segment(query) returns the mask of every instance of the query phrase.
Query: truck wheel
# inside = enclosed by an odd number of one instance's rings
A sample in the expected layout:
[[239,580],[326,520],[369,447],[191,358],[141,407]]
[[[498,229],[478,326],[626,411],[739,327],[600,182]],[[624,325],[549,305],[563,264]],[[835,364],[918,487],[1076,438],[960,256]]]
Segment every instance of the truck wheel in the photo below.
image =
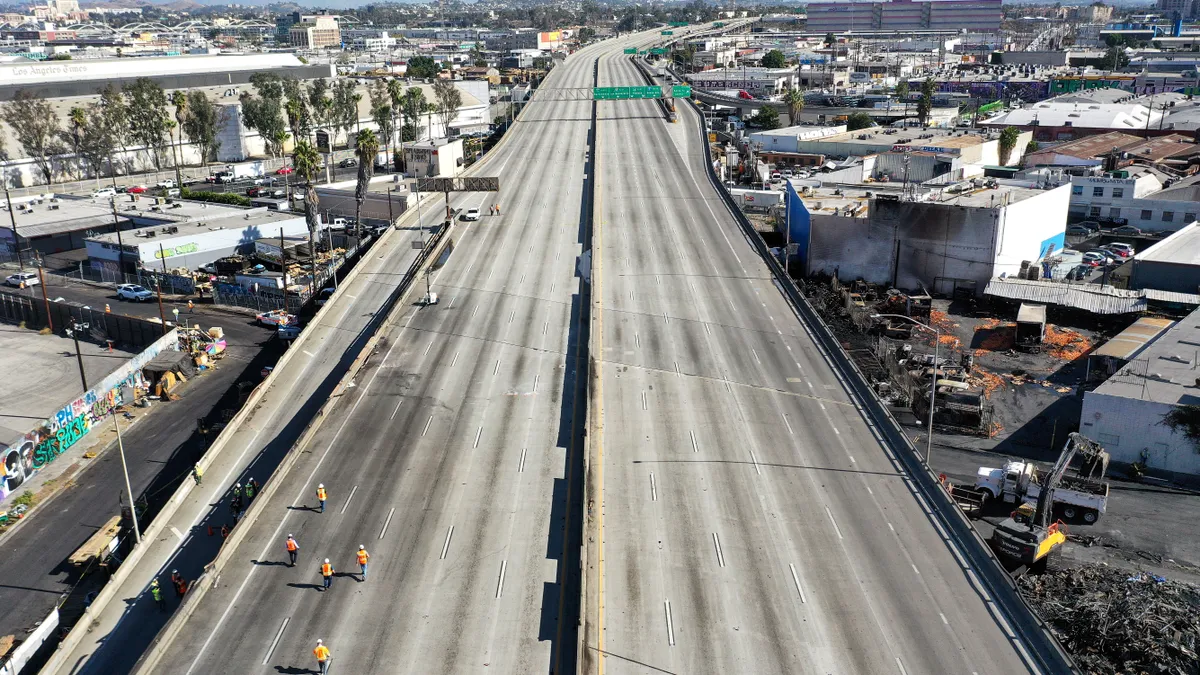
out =
[[1090,525],[1096,523],[1098,519],[1098,512],[1094,510],[1089,509],[1084,511],[1082,518],[1085,523]]
[[1065,520],[1069,522],[1073,521],[1079,516],[1078,511],[1075,506],[1071,505],[1067,505],[1062,508],[1062,514]]

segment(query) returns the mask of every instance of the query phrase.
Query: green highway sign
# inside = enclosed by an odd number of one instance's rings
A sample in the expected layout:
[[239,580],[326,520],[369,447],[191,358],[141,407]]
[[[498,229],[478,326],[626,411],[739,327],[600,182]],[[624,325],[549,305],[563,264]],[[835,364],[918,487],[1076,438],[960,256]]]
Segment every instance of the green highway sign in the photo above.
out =
[[632,55],[637,54],[638,50],[635,48],[624,48],[623,53],[627,55]]
[[671,36],[673,35],[673,31],[662,31],[661,34],[663,36]]
[[722,28],[726,25],[722,22],[715,22],[713,25],[714,28]]
[[669,26],[678,27],[683,27],[688,25],[688,23],[686,22],[670,22]]
[[649,54],[656,55],[666,55],[669,51],[665,48],[653,48],[649,50]]
[[692,94],[692,90],[690,85],[676,85],[672,87],[672,96],[678,98],[689,98]]
[[[618,100],[641,99],[657,99],[663,97],[662,87],[654,86],[635,86],[633,87],[602,87],[593,89],[593,99],[598,100]],[[688,91],[690,96],[690,87],[686,87]]]

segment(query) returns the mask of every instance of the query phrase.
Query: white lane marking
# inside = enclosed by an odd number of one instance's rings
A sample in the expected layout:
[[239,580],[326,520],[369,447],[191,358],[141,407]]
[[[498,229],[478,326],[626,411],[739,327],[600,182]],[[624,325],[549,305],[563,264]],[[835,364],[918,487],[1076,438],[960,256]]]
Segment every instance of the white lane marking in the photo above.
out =
[[290,617],[286,617],[283,621],[275,637],[265,655],[260,665],[266,665],[270,659],[282,636],[290,620]]
[[392,413],[390,419],[394,419],[400,407],[404,401],[404,399],[400,399]]
[[806,600],[794,565],[789,563],[789,567],[802,604],[806,604]]
[[855,460],[852,455],[848,455],[850,463],[854,464],[855,462],[856,464]]
[[510,312],[510,316],[507,322],[511,324],[515,316],[515,310]]
[[691,438],[691,442],[694,452],[698,452],[698,446],[694,432],[695,431],[689,431],[690,436]]
[[519,473],[523,473],[524,468],[526,459],[527,451],[527,447],[522,449],[521,457],[519,462],[518,471]]
[[757,363],[761,365],[761,361],[758,355],[756,350],[752,348],[752,352]]
[[781,414],[782,417],[789,432],[789,434],[794,435],[794,432],[791,426],[786,414]]
[[677,361],[673,361],[674,367],[676,372],[678,376],[681,376],[681,372],[678,365]]
[[306,350],[302,350],[302,352],[310,357],[316,358],[315,357],[315,355],[310,352]]
[[423,356],[427,355],[430,350],[432,346],[434,341],[432,339],[431,342],[427,346],[423,353]]
[[919,569],[915,566],[915,564],[910,563],[914,572],[918,575],[920,575]]
[[835,434],[840,435],[840,431],[835,427],[832,427]]
[[493,375],[494,376],[498,373],[498,369],[500,365],[501,361],[499,358],[496,363],[494,368]]
[[887,524],[889,528],[889,530],[893,532],[894,533],[896,532],[894,526],[893,527],[892,523],[888,522]]
[[344,514],[348,508],[359,486],[355,485],[348,496],[343,508],[340,513]]
[[640,348],[640,336],[639,334],[635,332],[635,343],[637,348]]
[[944,613],[939,612],[939,615],[944,624],[944,625],[949,625],[949,623]]
[[477,434],[474,441],[473,448],[477,448],[479,441],[481,437],[482,429],[482,424],[477,431]]
[[506,570],[506,560],[501,563],[495,598],[501,599]]
[[650,485],[651,491],[652,501],[657,501],[657,493],[656,484],[653,472],[650,472],[649,476],[650,480]]
[[644,390],[641,394],[642,410],[648,410],[647,396]]
[[476,305],[472,312],[471,317],[472,318],[474,318],[478,310],[478,305]]
[[448,309],[452,308],[456,299],[457,296],[453,296],[455,297],[452,297],[448,305]]
[[452,536],[454,530],[454,526],[452,524],[448,529],[445,539],[443,547],[440,554],[439,559],[445,559],[448,551],[449,546],[451,542]]
[[713,532],[712,534],[717,560],[720,567],[725,567],[725,562],[723,557],[723,553],[717,532]]
[[395,508],[393,507],[389,512],[384,524],[378,537],[381,540],[385,535],[391,520],[394,514]]
[[823,403],[823,402],[818,401],[819,405],[822,410],[826,410],[826,408]]
[[753,449],[749,449],[749,453],[751,457],[753,464],[757,474],[761,476],[761,469],[758,462],[756,457],[753,451]]
[[428,431],[433,418],[433,415],[429,415],[431,416],[429,417],[422,433],[422,438],[426,435]]
[[451,369],[456,363],[459,356],[459,352],[457,350],[450,365]]
[[664,601],[666,622],[668,635],[668,642],[669,646],[675,646],[675,638],[673,630],[673,622],[670,601]]
[[870,486],[866,486],[866,490],[867,490],[869,494],[873,495],[873,492]]
[[896,662],[899,669],[901,675],[908,675],[901,660],[899,657],[896,657]]
[[548,323],[549,322],[544,322],[543,326],[542,335],[545,336],[547,331]]
[[540,379],[540,375],[535,375],[535,377],[533,385],[533,391],[535,394],[538,390],[539,383]]
[[176,535],[176,536],[181,542],[185,538],[181,531],[176,528],[175,526],[171,526],[170,529],[172,533]]
[[826,505],[825,509],[839,539],[843,539],[844,538],[829,508]]

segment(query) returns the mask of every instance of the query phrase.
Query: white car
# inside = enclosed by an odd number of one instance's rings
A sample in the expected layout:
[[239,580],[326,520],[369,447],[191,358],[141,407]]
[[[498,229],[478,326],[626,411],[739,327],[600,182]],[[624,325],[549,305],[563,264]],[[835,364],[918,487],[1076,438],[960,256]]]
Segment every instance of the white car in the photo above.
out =
[[6,284],[15,287],[20,287],[23,285],[26,287],[37,285],[40,283],[37,273],[29,272],[21,272],[11,275],[6,278]]
[[156,187],[166,189],[174,188],[177,187],[176,183],[174,179],[165,179],[167,180],[160,181],[156,183]]
[[117,296],[118,300],[126,300],[140,302],[149,301],[155,297],[152,292],[137,284],[122,284],[117,287]]
[[480,217],[480,212],[478,208],[471,208],[466,211],[462,217],[463,221],[478,221]]
[[117,193],[114,187],[104,187],[96,190],[91,194],[92,198],[113,198]]

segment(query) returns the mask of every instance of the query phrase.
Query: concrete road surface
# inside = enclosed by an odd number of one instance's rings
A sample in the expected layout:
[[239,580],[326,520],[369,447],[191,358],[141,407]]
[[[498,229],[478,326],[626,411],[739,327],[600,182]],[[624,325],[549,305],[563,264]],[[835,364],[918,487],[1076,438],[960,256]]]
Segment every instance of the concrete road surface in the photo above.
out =
[[[693,110],[679,105],[679,124],[667,123],[652,100],[602,103],[598,123],[599,276],[595,292],[603,299],[601,343],[593,336],[592,353],[603,355],[599,393],[603,398],[603,579],[601,644],[601,672],[616,673],[997,673],[1027,672],[1026,664],[924,511],[901,472],[876,440],[711,185]],[[600,86],[626,84],[639,78],[627,56],[612,55],[600,59]]]
[[[580,322],[580,281],[576,276],[591,104],[587,102],[534,104],[474,175],[500,176],[501,193],[458,196],[456,206],[481,208],[482,219],[456,227],[454,252],[432,280],[440,305],[410,309],[384,332],[380,355],[328,419],[262,516],[252,524],[217,586],[208,592],[153,668],[155,673],[292,672],[316,666],[311,651],[319,638],[331,648],[338,671],[369,673],[503,673],[574,672],[575,609],[563,575],[577,573],[564,563],[568,503],[581,497],[567,483],[579,480],[577,439],[582,431],[575,348]],[[551,73],[543,87],[591,87],[595,54],[611,47],[595,46],[573,55]],[[294,533],[301,547],[296,568],[286,565],[285,537]],[[354,560],[359,544],[371,553],[369,579],[362,580]],[[319,564],[328,557],[338,572],[329,591],[323,591]],[[314,510],[317,483],[330,490],[326,512]],[[488,216],[488,205],[499,200],[502,216]]]

